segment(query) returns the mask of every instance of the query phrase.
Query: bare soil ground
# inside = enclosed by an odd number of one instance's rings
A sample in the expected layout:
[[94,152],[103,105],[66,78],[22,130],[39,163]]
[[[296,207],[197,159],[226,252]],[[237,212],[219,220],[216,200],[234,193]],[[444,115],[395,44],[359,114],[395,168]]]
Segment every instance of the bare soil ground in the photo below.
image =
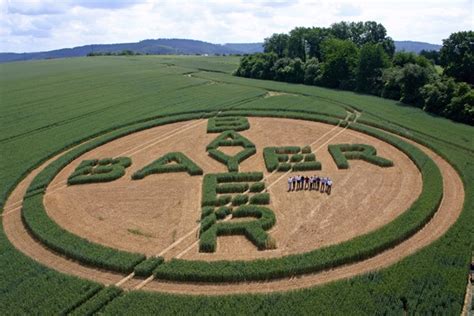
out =
[[[275,211],[278,223],[270,232],[277,241],[278,249],[274,251],[256,251],[251,243],[241,237],[220,237],[216,257],[198,254],[195,234],[191,234],[188,243],[179,244],[169,252],[171,257],[185,252],[183,258],[204,259],[212,260],[217,257],[230,259],[239,258],[249,259],[264,256],[280,256],[288,253],[304,251],[345,240],[379,227],[404,211],[406,207],[396,208],[406,200],[411,201],[417,197],[422,184],[419,173],[410,161],[398,173],[390,174],[390,169],[370,170],[371,165],[361,161],[350,161],[351,167],[348,171],[338,171],[328,155],[326,146],[318,146],[328,140],[332,134],[318,140],[331,126],[304,121],[250,118],[251,130],[243,132],[259,149],[257,154],[241,164],[241,171],[264,170],[262,153],[263,146],[280,145],[304,145],[317,140],[312,149],[321,148],[316,155],[323,164],[323,170],[317,174],[330,176],[336,182],[331,196],[314,192],[286,192],[286,176],[270,187],[272,202],[270,207]],[[182,151],[200,165],[206,172],[223,172],[226,168],[204,155],[204,147],[217,135],[205,133],[205,125],[198,122],[194,125],[190,122],[173,124],[146,131],[153,134],[146,136],[135,134],[128,140],[132,147],[154,138],[160,143],[140,151],[132,150],[133,164],[123,179],[102,186],[113,185],[106,190],[94,185],[64,187],[65,180],[81,159],[115,156],[130,148],[125,137],[89,153],[63,170],[50,187],[45,199],[49,214],[63,227],[91,240],[130,251],[135,241],[145,245],[148,253],[157,254],[196,226],[199,215],[200,187],[186,174],[173,174],[174,182],[182,184],[175,186],[162,180],[162,175],[153,175],[139,181],[148,182],[142,187],[130,180],[130,174],[168,151]],[[396,247],[362,262],[315,274],[269,282],[259,282],[232,284],[188,284],[154,281],[147,284],[143,289],[182,293],[205,294],[220,294],[246,292],[282,291],[310,286],[348,277],[390,265],[437,239],[454,223],[461,211],[464,198],[462,182],[453,168],[440,157],[424,147],[417,145],[429,154],[441,169],[444,181],[444,197],[438,212],[428,224],[411,238]],[[32,178],[32,174],[20,184],[7,201],[3,218],[4,229],[11,242],[19,249],[36,260],[59,271],[76,275],[108,284],[117,282],[122,276],[82,266],[48,250],[31,238],[22,225],[19,209],[22,193]],[[333,138],[331,143],[360,142],[375,145],[380,156],[394,160],[396,168],[408,158],[392,147],[366,135],[347,130]],[[170,137],[171,144],[159,140],[186,129],[179,137]],[[267,175],[267,186],[280,177],[280,174]],[[133,289],[139,280],[133,279],[122,286]],[[278,120],[279,137],[272,137],[272,129]],[[87,202],[88,207],[79,207],[87,199],[100,201],[99,207],[94,203]],[[135,196],[136,200],[120,200],[126,195]],[[335,201],[342,198],[351,197],[349,202]],[[105,198],[95,191],[116,198]],[[408,186],[415,194],[405,191]],[[192,140],[190,150],[187,138]],[[367,183],[376,189],[366,188]],[[327,234],[318,234],[321,229]],[[161,219],[155,223],[153,217]],[[176,196],[178,201],[169,197]],[[102,230],[99,234],[93,230]],[[345,229],[338,229],[341,224]]]

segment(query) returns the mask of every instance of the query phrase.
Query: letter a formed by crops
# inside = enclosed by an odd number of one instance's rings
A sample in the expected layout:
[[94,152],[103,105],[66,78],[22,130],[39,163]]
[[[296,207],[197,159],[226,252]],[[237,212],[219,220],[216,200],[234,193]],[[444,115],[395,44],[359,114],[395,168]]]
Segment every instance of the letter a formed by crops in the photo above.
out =
[[147,176],[153,174],[165,173],[182,172],[186,172],[192,176],[199,175],[203,175],[203,170],[189,158],[181,152],[172,152],[163,156],[141,169],[137,171],[132,175],[132,179],[136,180],[138,179],[142,179]]

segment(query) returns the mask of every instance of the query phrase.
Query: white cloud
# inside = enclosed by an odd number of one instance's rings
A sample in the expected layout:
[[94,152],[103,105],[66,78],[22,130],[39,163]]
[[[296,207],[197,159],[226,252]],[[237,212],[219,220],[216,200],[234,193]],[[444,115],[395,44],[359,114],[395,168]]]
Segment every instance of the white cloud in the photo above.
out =
[[297,26],[326,26],[343,20],[356,21],[373,20],[383,24],[387,29],[388,35],[397,40],[414,40],[439,43],[453,32],[473,29],[473,2],[468,0],[432,0],[428,1],[398,0],[379,1],[375,0],[355,1],[343,0],[297,1],[293,0],[267,1],[236,0],[230,1],[208,0],[64,0],[0,0],[0,51],[38,51],[96,43],[106,43],[129,42],[150,38],[192,38],[216,43],[237,42],[258,42],[276,32],[287,32]]

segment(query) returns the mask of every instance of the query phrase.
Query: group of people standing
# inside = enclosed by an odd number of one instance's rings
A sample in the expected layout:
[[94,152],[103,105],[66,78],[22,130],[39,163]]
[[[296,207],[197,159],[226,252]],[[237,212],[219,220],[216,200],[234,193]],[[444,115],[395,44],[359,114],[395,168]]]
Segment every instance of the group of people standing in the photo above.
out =
[[326,192],[330,195],[333,183],[329,177],[311,176],[295,175],[297,176],[290,176],[288,179],[288,191],[310,190],[314,190],[322,192],[320,193]]

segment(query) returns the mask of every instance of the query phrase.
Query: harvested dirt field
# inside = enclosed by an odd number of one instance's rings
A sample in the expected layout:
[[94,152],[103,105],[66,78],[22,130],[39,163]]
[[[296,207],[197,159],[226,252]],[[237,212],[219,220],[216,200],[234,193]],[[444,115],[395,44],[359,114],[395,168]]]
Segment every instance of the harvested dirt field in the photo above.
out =
[[[426,152],[438,165],[443,175],[444,189],[444,194],[442,202],[438,211],[434,217],[425,227],[403,243],[374,257],[364,261],[331,270],[290,279],[283,279],[270,282],[257,282],[233,284],[188,284],[154,281],[147,284],[143,289],[147,290],[166,291],[178,293],[199,294],[220,294],[246,292],[282,291],[310,286],[352,276],[385,267],[429,244],[444,234],[449,227],[455,222],[461,211],[464,198],[464,191],[462,182],[453,168],[439,156],[422,146],[415,144]],[[271,231],[272,236],[278,236],[278,231],[282,229],[285,218],[296,218],[291,212],[278,211],[275,203],[286,203],[275,199],[275,194],[286,194],[287,199],[303,200],[307,198],[321,201],[331,199],[336,196],[338,190],[345,190],[352,193],[353,188],[344,188],[341,184],[345,180],[344,175],[338,178],[332,161],[326,157],[326,142],[335,143],[348,142],[355,138],[363,137],[353,142],[361,142],[375,145],[380,155],[393,160],[397,166],[399,162],[395,156],[391,156],[390,146],[385,144],[388,148],[377,146],[379,141],[358,133],[311,122],[287,120],[281,120],[282,123],[295,122],[297,126],[286,135],[278,138],[269,138],[272,142],[261,145],[259,138],[266,134],[262,129],[260,135],[252,136],[252,130],[242,133],[254,142],[259,150],[257,156],[253,156],[242,164],[243,171],[256,171],[248,168],[256,164],[251,160],[260,159],[261,166],[258,170],[263,170],[263,162],[261,155],[262,146],[277,145],[302,145],[314,142],[312,150],[318,150],[317,154],[318,160],[323,161],[323,170],[319,174],[331,176],[335,182],[333,193],[330,197],[316,192],[296,192],[286,193],[286,174],[279,180],[281,174],[269,175],[266,180],[272,200],[271,208],[275,211],[278,223]],[[33,177],[45,164],[36,170],[19,185],[8,199],[3,216],[3,224],[5,232],[12,243],[22,252],[40,262],[62,272],[71,274],[108,284],[117,282],[122,276],[91,268],[87,268],[51,252],[29,236],[22,224],[19,210],[22,194]],[[171,128],[159,131],[158,129],[148,130],[160,145],[166,146],[165,138],[179,131],[182,138],[187,128],[194,131],[205,128],[204,120],[174,124],[175,129]],[[182,243],[177,245],[178,250],[172,249],[173,256],[195,257],[194,250],[196,248],[195,237],[191,230],[198,223],[194,222],[189,233],[184,235],[176,233],[170,240],[177,239],[183,236],[185,241],[191,239],[185,247]],[[76,161],[68,167],[70,172],[62,172],[48,189],[46,200],[57,193],[61,196],[68,196],[64,193],[75,186],[65,188],[65,180],[69,174],[80,161]],[[216,255],[221,255],[227,251],[223,244],[232,243],[237,244],[243,248],[247,242],[250,252],[253,246],[244,239],[238,240],[233,237],[219,240],[219,249]],[[270,127],[278,119],[251,119],[251,127]],[[154,238],[139,233],[148,234],[142,227],[126,228],[129,235],[152,239]],[[130,181],[129,177],[132,172],[144,166],[135,159],[135,155],[131,155],[134,163],[129,169],[126,176],[118,181]],[[185,152],[207,172],[215,172],[208,167],[214,162],[203,155],[204,159],[208,159],[209,165],[201,164],[198,155],[194,156],[190,153]],[[297,129],[306,127],[309,133],[304,133],[297,139],[288,139]],[[358,165],[369,167],[367,163],[359,161],[350,161],[351,167],[346,173],[354,172]],[[108,152],[105,146],[98,149],[94,154],[106,156],[117,155],[117,152]],[[141,281],[134,278],[121,285],[126,288],[133,288]],[[139,142],[141,135],[139,133],[129,136],[135,138],[128,140],[135,146],[139,144],[147,145]],[[305,215],[311,215],[310,220],[327,209],[319,208],[312,213],[310,209]],[[365,169],[366,177],[372,181],[378,178]],[[383,220],[376,218],[367,221],[369,226],[374,225]],[[153,175],[140,181],[161,177],[158,175]],[[373,218],[387,213],[382,211],[377,214],[373,213]],[[364,203],[364,198],[359,199],[355,206],[359,203]],[[312,139],[304,138],[311,134],[315,135]],[[408,159],[403,154],[391,148],[404,158]],[[383,186],[383,179],[378,182],[378,186]],[[128,236],[121,231],[117,236]],[[87,154],[88,158],[97,158],[93,155]],[[353,182],[349,174],[347,182]],[[414,178],[419,178],[419,174],[415,172]],[[123,144],[124,138],[116,141]],[[277,242],[280,250],[282,241]],[[200,132],[193,135],[199,138]],[[402,199],[402,195],[393,199]],[[296,230],[297,224],[291,227]],[[199,192],[195,199],[199,200]],[[399,173],[399,179],[404,173]],[[48,206],[48,212],[52,211]],[[303,222],[303,228],[307,223]],[[163,247],[156,251],[162,251]],[[269,252],[265,251],[256,254]],[[327,213],[325,219],[329,217]],[[158,158],[154,157],[149,160]],[[296,208],[291,211],[295,212]]]
[[[265,171],[262,151],[265,146],[304,145],[311,144],[323,166],[322,172],[306,172],[301,174],[318,174],[331,177],[335,184],[331,195],[311,191],[287,192],[286,178],[279,179],[283,173],[267,174],[266,182],[271,196],[270,208],[276,213],[277,223],[270,233],[277,242],[277,250],[260,251],[243,236],[218,237],[218,250],[212,254],[199,253],[197,245],[182,254],[183,258],[207,260],[238,259],[248,259],[279,256],[306,251],[347,240],[385,225],[408,208],[421,192],[421,176],[409,158],[392,146],[367,135],[324,124],[298,120],[267,118],[250,118],[250,129],[241,133],[256,145],[258,153],[241,163],[241,171]],[[132,173],[142,168],[166,153],[176,151],[182,152],[203,168],[205,173],[226,172],[226,167],[208,156],[204,148],[219,134],[207,134],[205,120],[167,125],[134,134],[112,142],[90,152],[73,162],[60,173],[52,183],[52,187],[67,183],[66,179],[83,159],[128,156],[132,158],[133,163],[124,177],[114,182],[71,186],[55,191],[48,189],[45,204],[48,213],[59,225],[76,234],[98,243],[115,248],[152,255],[157,254],[197,226],[200,215],[201,176],[190,176],[186,173],[151,175],[141,180],[131,180]],[[329,143],[361,143],[373,145],[380,155],[394,161],[395,167],[383,168],[361,161],[350,161],[350,170],[338,170],[324,143],[339,132]],[[198,238],[194,235],[166,253],[164,257],[173,257],[187,249]],[[156,137],[180,128],[183,132],[156,143],[145,145]],[[223,151],[233,153],[228,146]],[[135,148],[138,144],[145,144],[139,148]],[[329,132],[326,136],[319,140],[321,136]]]

